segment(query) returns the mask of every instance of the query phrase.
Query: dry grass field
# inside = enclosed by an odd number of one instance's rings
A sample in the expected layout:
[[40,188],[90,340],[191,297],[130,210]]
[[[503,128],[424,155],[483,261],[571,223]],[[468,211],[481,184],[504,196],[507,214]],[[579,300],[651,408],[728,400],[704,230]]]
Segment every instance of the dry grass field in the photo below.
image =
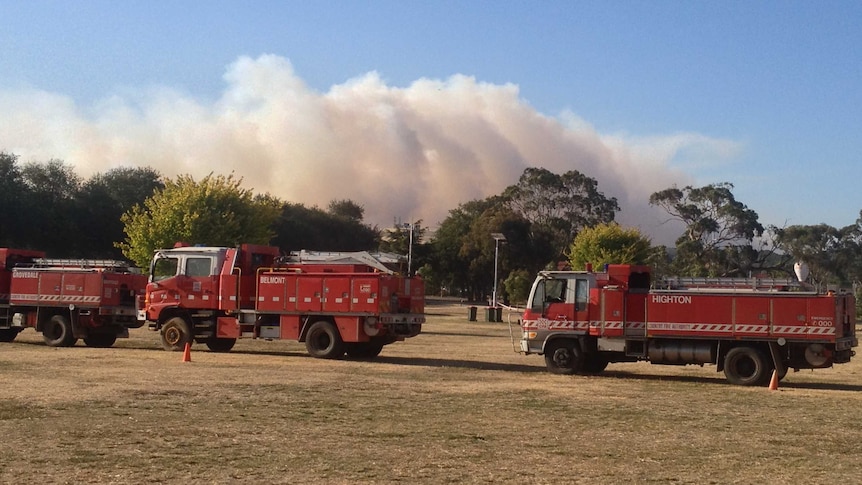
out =
[[853,363],[826,370],[790,373],[777,391],[731,386],[712,368],[613,363],[602,376],[556,376],[545,372],[542,357],[515,354],[506,324],[467,321],[467,307],[431,305],[423,335],[387,347],[374,362],[312,360],[298,342],[243,340],[228,354],[210,353],[202,346],[193,347],[191,363],[183,363],[180,354],[162,351],[156,333],[141,328],[111,349],[47,348],[36,333],[27,329],[13,343],[0,345],[0,430],[3,450],[0,462],[1,483],[526,483],[665,483],[669,484],[784,483],[852,483],[860,481],[858,463],[862,462],[862,354]]

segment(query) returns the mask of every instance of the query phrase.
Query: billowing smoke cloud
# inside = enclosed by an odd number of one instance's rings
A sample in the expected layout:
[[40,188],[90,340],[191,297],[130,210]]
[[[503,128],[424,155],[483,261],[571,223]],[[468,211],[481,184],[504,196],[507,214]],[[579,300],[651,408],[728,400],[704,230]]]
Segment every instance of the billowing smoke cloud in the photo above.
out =
[[668,234],[661,213],[647,204],[650,193],[673,185],[691,183],[688,175],[673,167],[674,159],[684,152],[704,153],[720,158],[736,149],[733,143],[688,133],[647,139],[602,135],[570,112],[554,118],[539,113],[520,98],[517,85],[492,85],[458,74],[446,80],[421,79],[405,88],[387,86],[374,71],[319,93],[307,87],[286,59],[269,54],[255,59],[242,57],[229,67],[224,77],[228,87],[216,102],[204,102],[169,89],[152,89],[146,93],[109,98],[83,109],[66,96],[38,91],[0,92],[0,149],[19,155],[25,161],[65,160],[83,177],[119,166],[151,166],[170,177],[187,172],[199,178],[211,172],[242,175],[246,187],[310,206],[325,207],[332,199],[351,199],[366,208],[366,222],[388,227],[394,219],[406,221],[420,219],[433,228],[461,203],[499,193],[515,182],[526,167],[544,167],[557,173],[575,169],[598,180],[601,192],[618,198],[622,210],[617,219],[624,225],[639,227],[659,242],[671,242],[678,234]]

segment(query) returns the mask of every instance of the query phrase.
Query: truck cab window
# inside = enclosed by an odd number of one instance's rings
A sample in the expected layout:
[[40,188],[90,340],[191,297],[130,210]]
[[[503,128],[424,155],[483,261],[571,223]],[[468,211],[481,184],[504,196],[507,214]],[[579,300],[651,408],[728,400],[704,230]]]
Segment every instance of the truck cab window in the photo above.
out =
[[556,279],[554,280],[547,280],[545,286],[546,286],[545,291],[546,296],[545,301],[547,303],[562,303],[567,301],[566,296],[567,280],[561,279]]
[[536,311],[542,312],[546,306],[551,303],[560,303],[566,301],[566,280],[562,279],[544,279],[536,286],[531,303],[531,308]]
[[186,259],[186,275],[190,277],[205,277],[211,275],[212,262],[212,258],[205,258],[195,257]]
[[158,281],[176,276],[179,264],[178,262],[178,258],[159,258],[154,261],[152,276],[152,281]]
[[536,285],[530,305],[531,309],[537,312],[542,312],[544,307],[545,297],[545,281],[542,282]]
[[586,311],[589,297],[589,282],[584,279],[577,279],[576,282],[576,296],[575,294],[576,311]]

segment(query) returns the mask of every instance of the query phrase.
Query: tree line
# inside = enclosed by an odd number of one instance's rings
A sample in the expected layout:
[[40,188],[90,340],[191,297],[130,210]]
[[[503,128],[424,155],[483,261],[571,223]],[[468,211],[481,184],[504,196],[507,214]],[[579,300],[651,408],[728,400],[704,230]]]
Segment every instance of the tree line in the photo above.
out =
[[[634,228],[622,228],[613,223],[619,208],[616,198],[604,196],[595,179],[574,170],[559,175],[542,168],[526,168],[516,183],[496,195],[463,203],[451,210],[433,234],[421,219],[383,229],[365,223],[363,206],[349,199],[333,199],[326,208],[309,207],[243,188],[240,176],[212,174],[197,180],[187,174],[170,179],[150,168],[115,168],[83,180],[61,160],[21,163],[16,155],[0,152],[0,246],[44,250],[52,257],[85,258],[126,258],[145,268],[154,249],[172,246],[176,241],[217,246],[231,246],[241,243],[273,244],[284,251],[304,249],[324,251],[378,250],[412,255],[411,268],[422,275],[430,292],[481,300],[492,294],[495,254],[498,266],[498,295],[515,303],[523,302],[534,275],[542,269],[583,268],[584,262],[650,264],[657,275],[714,276],[791,276],[794,261],[808,262],[814,284],[852,285],[862,280],[862,213],[856,223],[839,229],[826,225],[762,226],[756,212],[734,198],[732,183],[668,188],[654,193],[646,203],[662,208],[670,220],[677,220],[685,227],[674,247],[655,246]],[[496,242],[490,234],[501,233],[506,240]]]

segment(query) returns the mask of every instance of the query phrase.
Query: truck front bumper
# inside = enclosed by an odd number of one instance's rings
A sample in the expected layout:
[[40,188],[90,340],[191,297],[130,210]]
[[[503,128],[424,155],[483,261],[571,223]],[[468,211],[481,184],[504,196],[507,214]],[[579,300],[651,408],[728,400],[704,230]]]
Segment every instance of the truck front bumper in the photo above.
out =
[[543,354],[543,346],[541,341],[524,339],[520,339],[520,351],[526,354]]

